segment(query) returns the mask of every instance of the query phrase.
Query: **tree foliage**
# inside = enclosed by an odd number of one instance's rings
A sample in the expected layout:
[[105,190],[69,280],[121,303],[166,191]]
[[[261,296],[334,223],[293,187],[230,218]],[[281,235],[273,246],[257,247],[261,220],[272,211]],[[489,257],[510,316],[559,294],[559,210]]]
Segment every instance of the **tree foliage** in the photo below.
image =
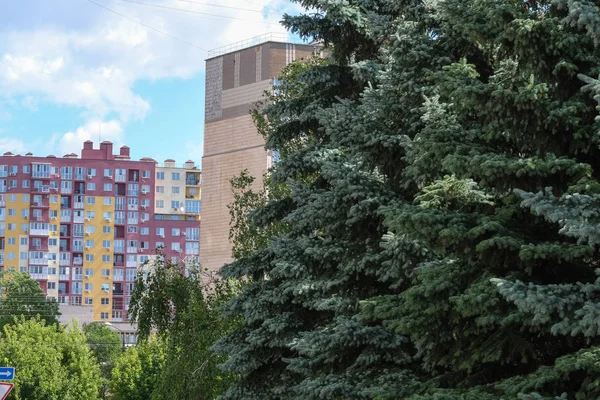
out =
[[165,360],[161,375],[152,391],[152,399],[213,399],[226,390],[235,376],[219,370],[216,366],[227,358],[214,355],[210,349],[214,342],[227,333],[236,323],[235,319],[223,317],[220,308],[223,302],[231,298],[237,287],[231,282],[217,281],[207,272],[194,265],[183,266],[161,257],[148,263],[138,275],[130,307],[132,319],[138,323],[138,331],[142,340],[147,339],[153,331],[164,341]]
[[112,369],[117,358],[120,354],[122,350],[122,341],[120,335],[112,330],[104,324],[98,322],[94,322],[83,325],[83,331],[86,337],[86,340],[100,366],[102,381],[100,389],[100,397],[105,398],[108,392]]
[[16,370],[14,382],[15,386],[9,398],[16,400],[92,400],[97,399],[100,385],[100,370],[86,342],[86,338],[77,325],[70,325],[66,330],[54,325],[46,325],[45,321],[40,318],[25,319],[24,315],[13,323],[5,326],[3,331],[0,335],[0,363],[5,366],[14,366]]
[[154,393],[159,384],[160,379],[164,369],[165,360],[166,356],[165,351],[165,344],[157,338],[151,338],[135,346],[129,347],[116,359],[114,367],[112,370],[112,377],[110,385],[111,399],[118,400],[144,400],[153,399]]
[[14,318],[18,318],[22,316],[26,318],[34,318],[38,316],[49,325],[58,323],[59,310],[58,303],[54,300],[46,298],[38,282],[33,279],[26,273],[11,273],[5,275],[0,281],[0,285],[2,289],[2,298],[0,301],[0,331],[4,325],[14,322]]
[[332,50],[332,59],[287,76],[290,96],[271,97],[256,119],[269,150],[284,149],[281,160],[270,172],[265,193],[276,189],[278,194],[247,214],[250,232],[280,225],[286,228],[272,233],[221,271],[225,278],[251,277],[249,284],[225,307],[229,315],[243,317],[243,325],[221,340],[215,349],[231,356],[222,367],[240,377],[223,399],[411,399],[415,400],[518,399],[597,399],[600,395],[598,356],[599,235],[597,206],[600,193],[600,77],[599,3],[591,0],[520,1],[474,0],[415,1],[379,0],[297,0],[310,14],[284,17],[284,23],[292,32],[320,40]]

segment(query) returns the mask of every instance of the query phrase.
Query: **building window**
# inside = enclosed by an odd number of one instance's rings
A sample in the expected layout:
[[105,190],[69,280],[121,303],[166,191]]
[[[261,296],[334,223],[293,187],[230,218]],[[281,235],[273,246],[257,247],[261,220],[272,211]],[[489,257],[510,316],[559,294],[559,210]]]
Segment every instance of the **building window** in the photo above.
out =
[[111,205],[112,203],[112,198],[108,197],[105,197],[104,200],[103,204],[106,205]]
[[172,180],[177,181],[181,180],[180,179],[180,173],[178,172],[173,172],[172,175]]
[[142,227],[140,230],[140,234],[143,235],[149,235],[149,228],[147,227]]
[[164,186],[156,186],[156,193],[164,193]]
[[92,197],[88,196],[87,199],[87,204],[95,204],[95,202],[96,198],[94,197]]
[[47,282],[47,289],[52,290],[56,289],[56,282]]
[[86,233],[91,234],[95,232],[95,226],[91,225],[88,225],[84,228],[86,229]]
[[90,219],[94,219],[95,217],[95,212],[93,211],[87,211],[86,214],[86,218]]
[[24,165],[22,168],[23,173],[29,173],[30,171],[30,167],[28,165]]
[[109,305],[110,301],[109,298],[101,298],[101,304],[104,305]]
[[180,194],[180,187],[174,186],[172,188],[172,194]]
[[164,200],[156,200],[156,208],[164,208]]
[[106,191],[110,191],[108,192],[112,191],[112,184],[110,183],[105,183],[103,186],[103,190]]
[[110,262],[110,255],[104,254],[106,255],[102,255],[102,262]]
[[85,290],[89,292],[93,290],[93,284],[91,283],[85,283]]
[[92,254],[86,254],[86,258],[85,256],[87,262],[93,262],[94,260],[94,255]]
[[180,202],[176,200],[175,201],[171,201],[171,207],[174,209],[178,209],[180,206]]
[[103,226],[102,229],[103,229],[103,233],[106,234],[110,234],[111,232],[111,227],[109,226]]
[[142,178],[150,178],[150,172],[152,171],[148,170],[143,170],[142,173]]
[[102,269],[102,276],[105,277],[110,277],[110,270],[108,269]]
[[104,177],[112,177],[112,170],[110,169],[104,169]]
[[156,179],[160,180],[164,180],[164,172],[156,172]]
[[88,277],[92,277],[93,275],[93,269],[91,268],[86,268],[85,271],[85,276]]
[[89,168],[88,171],[88,175],[90,176],[94,176],[92,177],[96,176],[96,169],[94,168]]
[[87,190],[90,191],[94,191],[96,188],[96,184],[92,182],[88,182],[87,185]]
[[85,305],[92,305],[93,303],[93,299],[88,297],[83,301],[85,301]]
[[109,319],[109,315],[108,312],[101,312],[101,320],[107,320]]

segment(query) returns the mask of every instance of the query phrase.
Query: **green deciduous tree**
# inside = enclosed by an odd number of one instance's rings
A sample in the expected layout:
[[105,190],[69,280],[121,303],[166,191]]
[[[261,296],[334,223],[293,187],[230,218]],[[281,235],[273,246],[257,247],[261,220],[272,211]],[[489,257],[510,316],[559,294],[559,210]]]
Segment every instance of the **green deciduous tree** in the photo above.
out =
[[100,388],[100,397],[105,398],[107,394],[113,367],[116,360],[122,350],[122,341],[119,334],[113,331],[108,327],[101,323],[96,322],[83,325],[83,329],[87,342],[100,365],[102,380],[102,384]]
[[216,356],[209,350],[213,344],[235,326],[237,320],[230,318],[224,318],[220,310],[222,303],[230,298],[238,287],[230,282],[217,281],[208,273],[195,265],[184,266],[172,262],[161,256],[156,260],[147,263],[137,278],[130,308],[132,319],[138,323],[138,329],[141,339],[148,339],[153,329],[164,342],[166,355],[163,370],[152,393],[153,399],[214,399],[228,388],[234,376],[218,369],[217,365],[226,360],[226,357]]
[[258,120],[269,150],[290,149],[269,175],[268,189],[283,186],[282,194],[247,215],[255,230],[281,224],[286,228],[271,234],[264,247],[255,247],[221,271],[226,278],[251,277],[249,284],[226,307],[231,315],[243,317],[244,325],[219,342],[218,351],[232,356],[223,367],[241,377],[223,398],[240,399],[509,399],[595,399],[599,397],[598,352],[599,237],[597,208],[600,191],[600,92],[599,3],[591,0],[520,1],[474,0],[415,1],[307,0],[295,2],[316,9],[303,16],[283,18],[292,32],[319,39],[332,48],[332,60],[288,77],[294,90],[290,96],[272,97]]
[[146,341],[140,343],[136,346],[129,347],[116,359],[114,367],[112,370],[112,377],[110,385],[111,398],[117,400],[144,400],[153,399],[153,394],[159,384],[160,377],[163,372],[166,357],[165,350],[165,343],[155,338],[151,338]]
[[70,326],[65,330],[55,325],[46,326],[44,319],[27,319],[21,317],[13,323],[4,327],[4,331],[0,335],[0,364],[7,366],[14,366],[16,370],[14,383],[15,387],[9,398],[17,400],[97,400],[100,383],[100,369],[87,344],[85,336],[77,325]]
[[2,298],[0,301],[0,331],[4,325],[14,322],[14,318],[22,316],[29,318],[33,318],[38,316],[49,325],[58,323],[58,317],[60,314],[58,307],[58,303],[54,300],[46,298],[38,282],[34,280],[26,273],[11,273],[5,275],[0,281]]

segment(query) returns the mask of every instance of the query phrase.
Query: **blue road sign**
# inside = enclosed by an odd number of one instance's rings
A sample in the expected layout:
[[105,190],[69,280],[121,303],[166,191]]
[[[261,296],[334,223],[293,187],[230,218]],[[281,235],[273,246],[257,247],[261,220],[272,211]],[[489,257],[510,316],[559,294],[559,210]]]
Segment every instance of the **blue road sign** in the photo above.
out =
[[13,367],[0,367],[0,380],[13,380],[15,375],[15,368]]

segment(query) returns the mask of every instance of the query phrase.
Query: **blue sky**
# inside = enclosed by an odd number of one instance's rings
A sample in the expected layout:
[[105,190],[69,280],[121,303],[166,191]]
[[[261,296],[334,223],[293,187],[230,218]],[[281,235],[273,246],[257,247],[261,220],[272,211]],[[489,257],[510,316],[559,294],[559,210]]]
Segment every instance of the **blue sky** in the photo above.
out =
[[[52,154],[60,156],[70,152],[79,153],[82,141],[90,139],[97,143],[99,138],[130,146],[133,158],[151,157],[161,161],[169,157],[181,162],[191,159],[199,163],[202,155],[204,100],[204,61],[208,50],[270,32],[284,33],[278,22],[283,12],[295,13],[299,8],[285,0],[20,0],[4,2],[0,20],[0,152],[24,153],[29,151],[42,156]],[[183,9],[190,12],[182,12],[163,7]],[[169,35],[190,43],[182,43]]]

